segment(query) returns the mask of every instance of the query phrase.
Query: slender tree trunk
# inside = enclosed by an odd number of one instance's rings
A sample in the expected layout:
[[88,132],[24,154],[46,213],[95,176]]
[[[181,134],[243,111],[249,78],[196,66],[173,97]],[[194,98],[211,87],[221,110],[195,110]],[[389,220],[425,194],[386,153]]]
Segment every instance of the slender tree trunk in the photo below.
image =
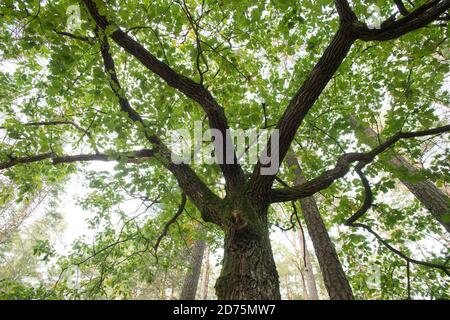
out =
[[286,273],[284,282],[285,281],[287,296],[287,300],[292,300],[293,298],[292,290],[291,289],[289,285],[290,281],[289,280],[289,275],[290,277],[289,273]]
[[300,251],[302,260],[304,264],[305,270],[305,280],[307,288],[308,296],[308,300],[319,300],[315,277],[312,266],[309,251],[306,244],[304,240],[304,236],[303,227],[298,228],[298,235],[300,243]]
[[201,266],[206,243],[204,240],[197,240],[194,244],[191,250],[192,252],[190,260],[190,265],[185,277],[182,290],[180,297],[181,300],[195,300],[196,293],[201,271]]
[[244,224],[230,223],[225,229],[224,254],[221,273],[215,285],[217,295],[219,300],[253,300],[264,299],[271,300],[280,300],[279,280],[272,252],[267,222],[260,221],[261,217],[267,216],[262,212],[255,213],[253,209],[248,209],[245,215],[241,214],[247,218]]
[[[300,199],[301,208],[304,216],[309,234],[311,238],[324,280],[327,291],[331,300],[354,300],[352,291],[336,252],[336,251],[321,217],[314,196]],[[286,159],[288,165],[293,168],[296,175],[294,185],[299,185],[307,181],[303,176],[297,159],[293,154],[289,154]]]
[[[450,221],[446,220],[443,216],[450,214],[450,204],[449,197],[432,182],[428,180],[413,183],[405,179],[399,179],[409,190],[444,228],[450,233]],[[359,121],[355,117],[351,116],[350,121],[357,133],[364,135],[362,140],[371,146],[376,146],[378,141],[376,132],[372,128],[365,126]],[[406,171],[410,177],[418,174],[421,171],[403,157],[395,154],[387,160],[389,167],[393,168],[393,171],[400,169]]]
[[210,248],[208,244],[205,249],[204,260],[204,264],[203,283],[202,298],[203,300],[207,300],[208,298],[209,278],[210,265],[209,262]]
[[304,272],[300,271],[299,271],[302,282],[302,292],[304,300],[309,300],[308,292],[307,287],[306,281],[305,279]]

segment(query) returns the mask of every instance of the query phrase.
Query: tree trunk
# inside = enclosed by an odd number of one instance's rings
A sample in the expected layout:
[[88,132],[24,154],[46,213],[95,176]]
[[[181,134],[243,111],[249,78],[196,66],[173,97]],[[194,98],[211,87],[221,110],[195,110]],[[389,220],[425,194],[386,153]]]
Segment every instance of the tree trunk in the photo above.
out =
[[302,282],[302,290],[303,298],[304,300],[308,300],[309,299],[308,294],[307,286],[304,274],[302,271],[299,271]]
[[300,243],[300,249],[301,257],[303,261],[305,269],[305,280],[307,288],[308,296],[308,300],[319,300],[315,277],[312,266],[310,255],[305,241],[304,240],[304,235],[303,228],[300,226],[298,230],[298,234]]
[[270,243],[268,227],[266,222],[261,222],[259,217],[266,216],[262,213],[258,214],[252,213],[252,209],[248,209],[243,224],[232,222],[225,228],[224,254],[221,273],[215,285],[217,295],[220,300],[280,300],[279,280]]
[[209,262],[210,248],[208,244],[205,249],[204,260],[204,264],[203,283],[202,298],[203,300],[207,300],[208,298],[209,278],[209,272],[210,266]]
[[293,300],[293,294],[291,289],[289,285],[290,282],[289,279],[290,276],[288,272],[287,272],[284,278],[286,289],[287,296],[287,300]]
[[[309,234],[311,238],[324,280],[327,291],[331,300],[354,300],[352,291],[336,252],[336,251],[320,215],[315,199],[313,196],[300,199],[301,208],[304,216]],[[293,154],[289,154],[286,159],[287,163],[290,167],[294,167],[296,178],[293,184],[299,185],[307,181],[303,176],[297,159]]]
[[[450,213],[449,197],[432,182],[428,180],[413,183],[404,179],[399,179],[409,190],[444,228],[450,233],[450,221],[445,220],[444,216]],[[363,135],[362,141],[373,147],[377,145],[378,143],[377,133],[371,128],[367,126],[363,126],[355,117],[351,116],[350,119],[351,124],[358,133]],[[416,175],[421,171],[403,157],[395,154],[387,160],[389,166],[396,170],[400,169],[406,171],[410,177]]]
[[[422,204],[445,229],[450,233],[450,220],[445,220],[444,216],[450,214],[449,197],[443,192],[433,183],[429,180],[421,181],[413,183],[408,181],[405,179],[399,179]],[[409,174],[412,175],[418,172],[418,169],[412,165],[403,157],[399,156],[395,156],[389,160],[389,164],[399,168],[401,167],[407,169]]]
[[201,271],[201,266],[203,258],[203,254],[205,249],[206,243],[204,240],[197,240],[194,244],[192,248],[192,252],[190,262],[189,270],[187,271],[182,290],[180,297],[181,300],[195,300],[196,293],[200,275]]

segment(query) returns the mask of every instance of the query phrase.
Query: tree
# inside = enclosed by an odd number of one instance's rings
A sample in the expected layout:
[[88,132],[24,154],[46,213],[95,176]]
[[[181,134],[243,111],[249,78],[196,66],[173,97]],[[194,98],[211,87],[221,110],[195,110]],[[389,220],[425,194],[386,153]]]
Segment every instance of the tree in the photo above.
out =
[[191,248],[191,252],[190,265],[185,277],[180,297],[181,300],[195,300],[196,293],[199,280],[200,279],[201,269],[206,243],[204,240],[197,240]]
[[[279,139],[269,139],[266,148],[268,155],[276,156],[281,164],[294,141],[301,138],[305,127],[327,109],[328,102],[337,108],[331,118],[319,120],[323,131],[331,121],[329,135],[346,131],[340,118],[350,111],[339,110],[343,97],[349,103],[358,98],[350,113],[362,108],[381,110],[377,104],[364,105],[364,95],[378,102],[381,87],[389,91],[393,97],[398,98],[398,87],[417,100],[417,94],[410,91],[399,66],[386,70],[375,70],[361,61],[365,43],[380,47],[378,60],[387,56],[400,65],[407,55],[420,56],[410,64],[439,66],[428,86],[432,97],[447,102],[449,97],[440,92],[448,66],[433,58],[445,36],[450,0],[432,0],[399,10],[389,1],[381,1],[380,13],[372,15],[362,1],[353,1],[352,6],[345,0],[310,2],[244,1],[224,3],[220,1],[138,1],[129,3],[82,0],[80,24],[71,27],[78,30],[65,30],[68,1],[45,2],[30,0],[16,4],[9,0],[2,4],[2,31],[7,41],[0,48],[5,59],[16,60],[18,68],[14,74],[1,76],[1,87],[7,87],[2,105],[3,126],[7,138],[1,144],[0,169],[19,183],[31,185],[45,177],[70,174],[78,168],[77,163],[91,161],[116,161],[117,178],[125,188],[145,190],[161,188],[163,183],[173,193],[178,189],[200,213],[203,222],[212,224],[224,234],[222,271],[215,288],[219,299],[280,299],[279,282],[270,241],[270,206],[275,203],[295,201],[322,192],[330,192],[353,168],[364,187],[362,208],[346,207],[357,211],[344,222],[350,227],[374,231],[359,221],[372,206],[373,195],[364,170],[393,145],[417,149],[422,138],[449,132],[450,126],[420,120],[434,118],[423,112],[416,112],[404,127],[403,119],[389,118],[391,128],[377,146],[365,152],[336,151],[335,146],[316,144],[316,151],[305,164],[315,174],[305,182],[295,187],[276,185],[277,174],[261,174],[268,164],[262,158],[255,166],[239,163],[235,149],[227,144],[230,124],[242,128],[268,127],[269,123],[279,132]],[[172,130],[186,124],[186,119],[207,120],[209,127],[220,133],[213,141],[215,154],[233,162],[216,165],[179,163],[173,160],[173,152],[166,141]],[[412,263],[417,263],[449,273],[443,261],[421,262],[390,246],[392,250]],[[428,41],[429,47],[419,52],[415,43],[417,39]],[[394,103],[409,114],[411,101]],[[365,23],[368,18],[385,19],[380,25],[375,26]],[[353,85],[351,77],[357,70],[360,83]],[[435,161],[438,172],[445,165],[437,156]],[[356,92],[365,80],[370,84],[364,90]],[[303,36],[307,39],[302,51],[300,43]],[[389,51],[389,45],[398,44],[399,48]],[[322,156],[318,166],[310,163]],[[376,76],[365,77],[367,69]],[[265,121],[261,125],[261,105]],[[345,136],[339,136],[340,142],[345,142]]]
[[300,244],[300,252],[303,259],[304,264],[305,268],[305,274],[306,282],[308,290],[308,299],[313,300],[319,300],[316,282],[314,272],[311,261],[311,258],[307,247],[303,228],[299,226],[298,233]]
[[210,247],[206,244],[203,262],[203,266],[202,287],[202,300],[207,300],[208,298],[209,284],[210,264]]
[[35,196],[30,200],[25,202],[21,207],[17,208],[13,207],[15,203],[9,203],[4,207],[1,208],[2,225],[0,231],[0,244],[1,244],[7,241],[10,235],[17,231],[17,230],[22,224],[39,206],[43,202],[47,196],[49,192],[48,190],[39,190]]
[[0,299],[43,299],[48,298],[55,299],[59,297],[56,293],[47,288],[51,278],[49,274],[53,270],[46,270],[42,268],[45,263],[55,256],[55,251],[50,244],[49,239],[57,232],[65,228],[64,221],[61,215],[57,210],[55,203],[51,203],[45,207],[45,212],[28,226],[21,226],[22,232],[17,229],[11,232],[2,244],[0,248]]
[[[330,299],[337,300],[341,299],[348,300],[353,300],[353,293],[340,262],[334,246],[329,236],[315,200],[313,196],[300,199],[301,208],[309,233],[310,234],[323,276],[324,280]],[[296,177],[293,185],[300,185],[306,181],[302,174],[297,158],[293,154],[289,154],[286,160],[288,165],[292,168]]]

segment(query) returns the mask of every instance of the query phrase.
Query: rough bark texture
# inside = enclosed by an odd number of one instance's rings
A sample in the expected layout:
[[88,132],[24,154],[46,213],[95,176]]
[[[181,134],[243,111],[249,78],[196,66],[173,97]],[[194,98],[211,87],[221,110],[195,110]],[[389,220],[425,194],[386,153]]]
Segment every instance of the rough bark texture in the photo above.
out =
[[182,290],[180,297],[181,300],[195,300],[196,293],[201,271],[201,267],[203,258],[204,251],[207,243],[203,240],[197,240],[194,244],[191,250],[192,252],[190,262],[190,266],[185,278]]
[[300,244],[300,250],[301,256],[305,265],[305,278],[307,290],[307,296],[308,300],[317,300],[319,299],[318,295],[317,286],[311,260],[310,254],[305,241],[304,240],[304,233],[302,228],[298,228],[298,233]]
[[[404,179],[399,179],[409,190],[429,211],[438,222],[450,233],[450,221],[445,221],[444,216],[450,213],[449,197],[429,180],[412,183]],[[419,170],[408,162],[404,157],[396,156],[389,160],[390,164],[397,167],[401,167],[407,169],[410,175],[412,175]]]
[[[300,199],[301,208],[306,222],[308,231],[314,246],[315,251],[321,270],[327,291],[331,300],[354,300],[352,291],[336,252],[333,244],[329,236],[321,217],[315,200],[313,196]],[[302,174],[297,158],[291,154],[286,159],[289,166],[293,167],[296,177],[294,184],[297,185],[304,183],[306,181]]]
[[[450,202],[449,197],[432,182],[428,180],[413,183],[405,179],[399,179],[409,190],[444,228],[450,233],[450,221],[445,221],[444,216],[450,213]],[[407,172],[409,176],[413,176],[419,174],[419,169],[417,168],[402,156],[394,154],[387,161],[389,166],[396,170],[400,169]],[[378,137],[376,132],[372,128],[365,126],[354,117],[352,116],[350,119],[351,124],[357,131],[363,135],[363,141],[365,141],[371,146],[377,145]]]
[[[224,254],[221,273],[216,283],[215,288],[219,300],[258,300],[262,299],[275,300],[281,299],[279,288],[279,280],[272,252],[268,229],[265,222],[256,222],[255,220],[246,222],[240,226],[235,223],[230,223],[225,232]],[[247,217],[252,214],[246,214]]]

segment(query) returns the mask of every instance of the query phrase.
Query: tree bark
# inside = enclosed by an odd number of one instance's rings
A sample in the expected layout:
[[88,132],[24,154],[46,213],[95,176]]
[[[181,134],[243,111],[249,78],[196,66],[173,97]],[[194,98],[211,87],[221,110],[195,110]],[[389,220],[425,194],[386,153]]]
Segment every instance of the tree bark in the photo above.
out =
[[300,249],[301,257],[303,261],[305,269],[305,279],[307,290],[308,296],[307,294],[308,300],[319,300],[316,281],[312,266],[310,254],[305,241],[304,240],[304,235],[303,228],[300,226],[298,230],[298,235],[300,243]]
[[[329,236],[326,228],[322,219],[314,197],[310,196],[305,198],[300,199],[301,208],[304,216],[309,234],[313,243],[315,252],[323,275],[325,285],[328,293],[331,300],[354,300],[353,292],[347,279],[333,244]],[[299,185],[307,181],[303,176],[297,159],[293,154],[289,154],[286,160],[288,165],[293,168],[296,175],[294,185]]]
[[207,300],[208,299],[209,277],[210,266],[209,259],[210,251],[210,247],[208,244],[205,249],[204,259],[204,263],[203,282],[202,298],[203,300]]
[[[411,182],[406,179],[399,179],[402,183],[421,203],[442,226],[450,233],[450,221],[445,221],[444,216],[450,213],[450,205],[449,197],[432,182],[428,180],[417,182]],[[394,154],[387,160],[388,168],[394,168],[390,171],[395,174],[395,170],[401,169],[407,172],[409,176],[413,176],[419,174],[420,170],[413,165],[405,157],[395,154]],[[376,132],[368,126],[365,126],[352,115],[350,119],[351,124],[358,134],[362,134],[363,138],[362,140],[372,147],[377,145],[378,137]]]
[[190,260],[190,266],[188,271],[187,271],[182,290],[180,297],[180,300],[195,300],[196,293],[201,271],[201,266],[203,258],[204,251],[207,243],[203,240],[197,240],[194,244],[192,248],[192,252]]
[[216,292],[219,300],[281,300],[279,288],[279,280],[272,252],[267,223],[257,220],[266,215],[247,212],[246,217],[255,217],[252,220],[248,219],[242,226],[232,222],[225,230],[224,254],[221,273],[215,285]]

